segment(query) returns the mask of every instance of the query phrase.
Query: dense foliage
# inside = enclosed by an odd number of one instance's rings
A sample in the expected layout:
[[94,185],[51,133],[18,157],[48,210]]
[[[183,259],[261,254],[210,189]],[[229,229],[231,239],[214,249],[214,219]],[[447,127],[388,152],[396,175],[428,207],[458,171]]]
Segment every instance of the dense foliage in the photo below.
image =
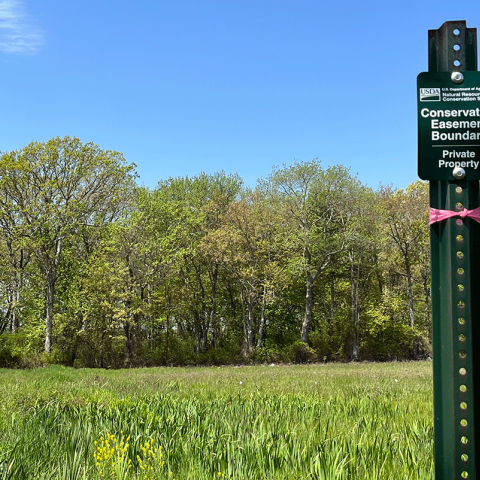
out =
[[136,185],[134,165],[127,165],[122,155],[67,137],[29,145],[22,150],[1,154],[0,164],[0,366],[27,366],[51,362],[80,367],[111,367],[246,362],[372,360],[426,357],[430,347],[430,297],[427,183],[415,182],[404,190],[382,187],[373,192],[342,166],[324,168],[318,160],[276,168],[253,189],[245,188],[238,175],[221,173],[160,181],[154,190]]

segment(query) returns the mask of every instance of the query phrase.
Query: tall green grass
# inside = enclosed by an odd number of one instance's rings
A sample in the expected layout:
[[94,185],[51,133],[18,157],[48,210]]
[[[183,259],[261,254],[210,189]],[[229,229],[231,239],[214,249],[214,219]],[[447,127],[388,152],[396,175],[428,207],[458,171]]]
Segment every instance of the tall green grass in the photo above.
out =
[[[220,479],[366,479],[433,479],[433,424],[431,363],[414,363],[201,368],[119,370],[115,371],[77,370],[54,366],[33,371],[0,370],[0,479],[70,479],[131,478]],[[125,461],[133,465],[111,476],[101,471],[94,456],[101,442],[108,434],[125,439]],[[158,462],[149,472],[142,468],[146,461],[145,445],[152,439],[157,447],[161,445],[162,465]]]

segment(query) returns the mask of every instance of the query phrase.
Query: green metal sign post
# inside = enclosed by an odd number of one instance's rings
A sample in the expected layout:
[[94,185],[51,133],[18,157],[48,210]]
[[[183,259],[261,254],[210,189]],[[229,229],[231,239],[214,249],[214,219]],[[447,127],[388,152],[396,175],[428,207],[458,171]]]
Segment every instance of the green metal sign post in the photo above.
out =
[[436,480],[476,479],[475,438],[475,412],[479,412],[479,397],[474,394],[474,365],[478,365],[480,354],[474,348],[479,339],[480,309],[480,224],[465,215],[466,211],[479,207],[480,152],[480,74],[477,70],[477,46],[476,29],[467,28],[465,20],[445,22],[438,30],[429,30],[429,71],[419,74],[417,83],[419,139],[418,169],[420,178],[430,181],[430,208],[455,212],[454,216],[434,223],[431,227],[433,342],[435,472]]

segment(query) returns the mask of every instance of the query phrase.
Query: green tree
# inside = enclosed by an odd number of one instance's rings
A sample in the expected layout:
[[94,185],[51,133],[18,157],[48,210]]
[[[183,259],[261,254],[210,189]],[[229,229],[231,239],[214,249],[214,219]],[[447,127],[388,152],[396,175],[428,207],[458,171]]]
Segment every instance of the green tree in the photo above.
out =
[[45,352],[51,352],[54,311],[55,289],[64,243],[69,236],[78,235],[82,229],[98,227],[114,220],[124,207],[134,184],[135,173],[133,165],[127,165],[122,155],[118,152],[104,151],[92,143],[82,144],[79,139],[67,137],[62,139],[58,137],[43,143],[33,142],[21,150],[3,154],[0,158],[0,196],[9,202],[1,206],[3,217],[9,211],[19,218],[21,231],[20,235],[27,238],[42,268],[46,288],[45,305]]
[[[416,305],[424,302],[424,308],[420,310],[421,316],[425,316],[425,324],[429,324],[429,271],[430,255],[428,229],[428,186],[427,182],[418,181],[409,185],[405,190],[401,189],[394,190],[387,187],[380,189],[378,206],[384,222],[383,229],[385,238],[384,249],[384,262],[392,278],[399,278],[398,283],[406,294],[406,310],[410,327],[413,331],[417,327],[419,310]],[[417,356],[417,346],[414,346],[414,355]]]
[[349,268],[350,299],[352,322],[352,337],[351,360],[355,361],[359,360],[360,350],[360,325],[364,305],[368,297],[375,296],[376,288],[374,288],[373,281],[376,277],[378,268],[377,256],[380,248],[379,229],[373,212],[376,198],[372,191],[362,186],[358,185],[356,189],[352,189],[348,197],[349,206],[347,210],[347,223],[346,227],[347,233],[346,256]]
[[[216,348],[220,329],[218,311],[219,263],[217,259],[203,244],[203,239],[223,221],[224,212],[239,193],[242,183],[238,175],[226,175],[222,172],[212,175],[202,174],[192,177],[170,179],[160,183],[153,194],[150,214],[156,216],[156,222],[148,228],[148,237],[158,240],[149,244],[150,252],[156,251],[158,265],[167,265],[164,288],[168,289],[168,296],[164,297],[172,307],[168,317],[175,318],[177,332],[190,332],[194,336],[196,352],[201,353],[207,350],[209,342]],[[171,303],[172,296],[176,299]]]
[[20,325],[21,309],[21,296],[23,292],[27,275],[27,268],[30,263],[32,251],[25,239],[20,234],[18,227],[18,219],[14,218],[8,204],[8,200],[4,198],[0,200],[1,217],[0,218],[0,263],[3,267],[0,272],[0,298],[3,298],[0,319],[0,333],[7,330],[12,333],[16,333]]
[[314,285],[318,277],[328,266],[334,257],[345,249],[346,241],[344,233],[345,227],[346,199],[357,182],[347,169],[341,166],[334,166],[324,170],[317,159],[310,162],[296,163],[292,166],[275,170],[262,185],[273,197],[278,196],[284,207],[285,221],[288,226],[285,232],[291,237],[292,247],[296,254],[290,268],[304,276],[305,284],[305,309],[301,329],[301,342],[308,343],[309,331],[312,320]]
[[[204,244],[206,248],[221,264],[238,285],[242,305],[244,341],[247,353],[252,354],[255,344],[261,346],[264,338],[266,323],[265,315],[267,304],[271,302],[275,291],[279,289],[279,279],[283,270],[281,260],[285,261],[286,253],[282,245],[281,238],[280,218],[274,204],[268,202],[262,191],[258,190],[245,192],[239,200],[230,204],[221,226],[209,234],[205,239]],[[256,310],[260,304],[259,321],[256,320]]]

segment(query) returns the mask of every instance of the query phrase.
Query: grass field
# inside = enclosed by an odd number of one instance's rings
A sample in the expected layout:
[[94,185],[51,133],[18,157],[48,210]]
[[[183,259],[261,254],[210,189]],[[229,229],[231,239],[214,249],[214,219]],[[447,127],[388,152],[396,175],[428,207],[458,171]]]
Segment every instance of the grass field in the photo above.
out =
[[159,368],[131,370],[77,370],[56,366],[29,371],[0,370],[0,479],[69,479],[260,479],[293,480],[297,479],[408,480],[433,479],[433,449],[432,366],[430,362],[378,364],[320,364],[296,366],[263,366],[192,368]]

